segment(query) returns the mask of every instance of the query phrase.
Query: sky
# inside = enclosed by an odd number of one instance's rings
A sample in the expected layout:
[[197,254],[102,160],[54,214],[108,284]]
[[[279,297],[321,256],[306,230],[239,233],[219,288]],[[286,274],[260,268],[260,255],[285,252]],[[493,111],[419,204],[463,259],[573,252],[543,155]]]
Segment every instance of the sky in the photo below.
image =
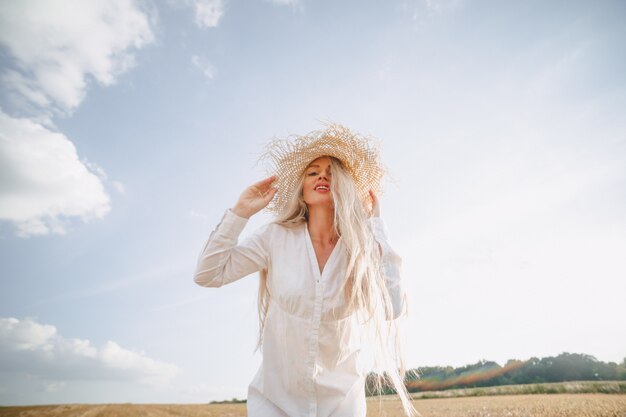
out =
[[[393,249],[403,257],[402,273],[409,300],[409,315],[401,321],[407,367],[461,366],[485,359],[504,365],[508,360],[582,352],[603,361],[621,362],[626,356],[626,134],[626,25],[626,3],[619,1],[558,1],[402,0],[378,1],[248,0],[112,1],[0,0],[0,405],[107,402],[194,403],[244,397],[262,358],[254,352],[257,330],[257,273],[218,289],[201,287],[192,282],[197,258],[211,231],[245,188],[267,175],[256,161],[268,140],[319,130],[328,119],[380,140],[382,160],[390,171],[379,202]],[[249,219],[241,239],[272,219],[265,211]]]

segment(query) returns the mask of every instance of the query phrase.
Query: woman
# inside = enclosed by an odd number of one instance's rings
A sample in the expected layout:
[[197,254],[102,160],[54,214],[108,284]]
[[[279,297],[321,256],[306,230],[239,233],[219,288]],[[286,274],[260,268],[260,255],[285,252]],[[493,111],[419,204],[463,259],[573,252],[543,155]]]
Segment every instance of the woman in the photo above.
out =
[[[381,377],[377,380],[379,389],[383,378],[399,393],[406,415],[416,415],[403,383],[404,368],[395,321],[406,309],[406,296],[400,275],[401,258],[389,246],[385,225],[381,218],[377,195],[384,170],[377,151],[368,139],[355,134],[343,126],[331,123],[326,129],[287,140],[273,140],[260,158],[270,162],[273,175],[246,188],[234,206],[226,211],[221,221],[211,234],[199,258],[194,279],[197,284],[209,287],[220,287],[260,270],[260,282],[258,302],[260,327],[257,348],[262,350],[263,361],[248,390],[247,409],[249,417],[300,416],[366,416],[365,383],[367,371],[373,367]],[[264,208],[277,217],[238,244],[238,237],[250,217]]]

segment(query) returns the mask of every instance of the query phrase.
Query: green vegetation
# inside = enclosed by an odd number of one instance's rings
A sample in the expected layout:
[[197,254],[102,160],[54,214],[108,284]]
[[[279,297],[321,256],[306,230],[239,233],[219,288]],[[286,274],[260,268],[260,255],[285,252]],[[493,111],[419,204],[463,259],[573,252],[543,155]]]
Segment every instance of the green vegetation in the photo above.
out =
[[544,394],[626,394],[626,381],[575,381],[571,382],[546,383],[536,384],[504,385],[502,386],[478,388],[453,389],[415,393],[410,395],[414,399],[445,398],[478,396],[511,395]]
[[[554,357],[538,358],[534,357],[525,361],[510,359],[503,367],[492,361],[481,360],[477,363],[457,368],[448,367],[425,367],[408,370],[405,383],[409,392],[422,392],[513,385],[525,385],[524,393],[554,393],[571,392],[549,384],[568,381],[626,381],[626,358],[619,364],[613,362],[605,363],[592,356],[583,354],[571,354],[566,352]],[[626,383],[607,389],[601,384],[585,386],[585,392],[611,392],[626,393]],[[366,391],[368,395],[376,395],[380,392],[375,389],[376,374],[371,373],[366,380]],[[392,394],[396,391],[388,383],[383,385],[381,394]]]
[[231,404],[246,403],[247,401],[247,399],[241,399],[233,398],[230,400],[216,401],[212,401],[208,404]]

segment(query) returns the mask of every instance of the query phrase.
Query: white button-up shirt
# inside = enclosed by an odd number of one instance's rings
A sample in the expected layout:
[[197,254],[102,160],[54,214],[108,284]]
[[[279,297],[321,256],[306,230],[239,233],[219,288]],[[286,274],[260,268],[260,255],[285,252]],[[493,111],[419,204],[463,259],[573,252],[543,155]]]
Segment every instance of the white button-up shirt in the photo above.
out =
[[[270,298],[263,336],[262,363],[248,388],[247,411],[249,417],[353,417],[366,415],[365,380],[368,371],[360,355],[362,349],[360,327],[354,314],[346,315],[342,286],[349,256],[340,237],[321,273],[306,223],[296,228],[289,228],[273,223],[266,224],[238,243],[238,238],[248,220],[227,209],[221,221],[212,232],[199,256],[194,278],[197,284],[208,287],[220,287],[262,269],[267,269],[267,282]],[[382,250],[382,264],[386,285],[394,307],[394,318],[398,318],[404,307],[405,294],[400,275],[401,259],[389,246],[387,229],[381,217],[373,217],[368,220],[374,235]]]

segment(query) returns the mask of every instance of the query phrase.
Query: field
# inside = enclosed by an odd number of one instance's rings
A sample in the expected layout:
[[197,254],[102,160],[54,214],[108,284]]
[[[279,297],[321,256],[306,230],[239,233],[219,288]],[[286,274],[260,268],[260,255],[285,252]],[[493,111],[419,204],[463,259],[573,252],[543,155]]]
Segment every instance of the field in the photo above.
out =
[[[604,394],[534,394],[532,395],[509,395],[466,397],[421,399],[412,401],[415,407],[424,417],[601,417],[626,417],[626,395]],[[368,405],[368,417],[381,417],[385,416],[394,417],[402,415],[399,401],[382,401],[383,409],[379,411],[379,402],[371,401]]]
[[[626,395],[616,394],[535,394],[533,395],[509,395],[445,398],[418,399],[413,401],[414,406],[425,417],[610,417],[626,417]],[[0,407],[0,416],[41,417],[133,417],[137,416],[156,417],[184,416],[195,417],[246,417],[245,404],[175,405],[110,404],[106,405],[70,405],[35,406],[29,407]],[[386,400],[368,399],[368,417],[402,417],[399,400]]]
[[[536,384],[452,390],[413,394],[413,404],[423,417],[626,417],[626,396],[624,382],[611,382],[597,383],[583,382],[548,384]],[[246,403],[235,404],[75,404],[9,407],[0,407],[0,417],[133,417],[137,416],[156,417],[184,416],[189,417],[246,417]],[[401,404],[395,396],[368,397],[368,417],[402,417]]]

